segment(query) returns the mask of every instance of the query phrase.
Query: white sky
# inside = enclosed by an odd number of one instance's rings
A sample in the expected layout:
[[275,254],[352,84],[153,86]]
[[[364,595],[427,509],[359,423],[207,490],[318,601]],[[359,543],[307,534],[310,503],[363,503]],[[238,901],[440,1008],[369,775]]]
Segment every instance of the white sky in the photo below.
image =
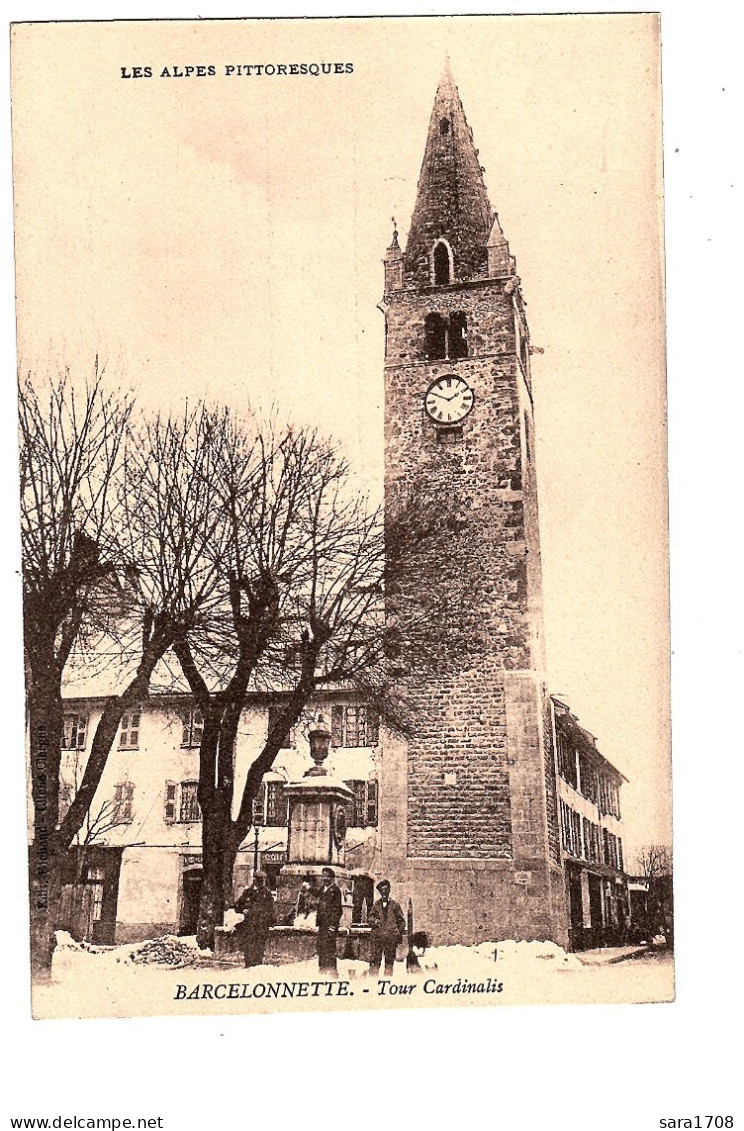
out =
[[[15,103],[19,342],[22,365],[35,368],[51,359],[85,368],[96,351],[152,406],[208,395],[236,404],[277,405],[284,414],[335,433],[372,491],[382,489],[382,264],[394,213],[404,238],[410,219],[431,105],[447,50],[486,174],[486,182],[522,278],[533,342],[546,352],[533,358],[549,683],[567,700],[604,752],[631,780],[625,788],[628,842],[668,841],[666,506],[657,62],[653,19],[616,16],[333,23],[132,24],[40,27],[18,33]],[[335,77],[223,77],[226,63],[353,61],[355,74]],[[120,66],[216,64],[215,78],[122,80]]]

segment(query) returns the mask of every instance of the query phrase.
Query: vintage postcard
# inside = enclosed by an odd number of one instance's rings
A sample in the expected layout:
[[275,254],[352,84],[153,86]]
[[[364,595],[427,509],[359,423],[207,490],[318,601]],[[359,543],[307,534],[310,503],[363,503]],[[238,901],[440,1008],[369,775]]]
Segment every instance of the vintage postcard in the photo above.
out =
[[12,93],[33,1014],[38,1018],[567,1003],[666,1002],[674,999],[665,373],[659,23],[655,14],[19,23],[12,30]]

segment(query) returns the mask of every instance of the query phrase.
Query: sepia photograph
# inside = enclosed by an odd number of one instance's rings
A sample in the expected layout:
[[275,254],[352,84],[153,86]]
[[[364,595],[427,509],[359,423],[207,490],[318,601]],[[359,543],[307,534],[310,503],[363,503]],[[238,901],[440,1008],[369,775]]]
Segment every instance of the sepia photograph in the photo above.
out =
[[38,1019],[539,1005],[665,1003],[675,1000],[665,311],[659,14],[620,14],[15,23],[10,33],[32,1013]]

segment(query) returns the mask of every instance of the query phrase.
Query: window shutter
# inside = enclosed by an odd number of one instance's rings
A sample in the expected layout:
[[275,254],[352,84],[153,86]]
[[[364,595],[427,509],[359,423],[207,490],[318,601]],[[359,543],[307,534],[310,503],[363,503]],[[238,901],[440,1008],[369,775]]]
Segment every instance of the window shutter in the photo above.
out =
[[371,780],[367,782],[367,801],[366,824],[371,827],[377,826],[378,822],[378,784],[376,780]]
[[199,784],[195,781],[186,781],[181,783],[180,790],[180,808],[178,816],[178,820],[185,823],[198,821],[201,816],[197,793]]
[[123,714],[121,723],[120,736],[120,748],[132,748],[136,749],[138,745],[138,735],[141,713],[138,709]]
[[116,819],[120,822],[128,822],[132,820],[132,807],[134,787],[131,782],[118,783],[115,787],[114,801],[116,808]]
[[138,710],[132,713],[130,721],[129,744],[130,748],[137,748],[138,746],[140,722],[141,718],[141,712]]
[[167,823],[173,823],[176,818],[176,798],[177,786],[175,782],[166,781],[165,796],[164,819]]
[[344,740],[344,707],[341,705],[332,705],[331,724],[332,745],[335,747],[342,747],[345,745]]
[[181,745],[185,747],[190,745],[190,712],[186,712],[181,716],[182,722],[182,736]]
[[349,747],[357,747],[361,745],[360,738],[360,708],[353,706],[346,706],[346,728],[345,745]]
[[266,822],[268,826],[286,826],[288,805],[283,782],[268,782],[267,787],[267,817]]
[[204,722],[204,718],[202,713],[198,709],[194,708],[193,713],[193,732],[192,741],[194,746],[200,746],[203,738]]
[[379,728],[380,718],[378,712],[368,707],[367,716],[367,745],[376,747],[379,743]]
[[75,714],[68,714],[63,717],[62,749],[84,749],[86,738],[87,716]]
[[364,827],[366,815],[366,795],[365,790],[366,782],[358,780],[345,781],[348,788],[352,791],[353,797],[349,819],[350,826],[357,827]]
[[252,822],[254,826],[264,825],[264,811],[266,792],[266,784],[262,783],[256,796],[252,802]]

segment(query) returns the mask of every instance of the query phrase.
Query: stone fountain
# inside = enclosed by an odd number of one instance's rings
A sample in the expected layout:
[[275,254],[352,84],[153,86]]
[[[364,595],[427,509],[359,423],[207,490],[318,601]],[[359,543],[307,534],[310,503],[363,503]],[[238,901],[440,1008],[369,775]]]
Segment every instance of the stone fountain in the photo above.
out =
[[[367,957],[368,927],[351,926],[350,874],[346,867],[345,846],[348,808],[353,796],[346,784],[330,775],[325,765],[329,752],[331,733],[322,716],[318,716],[309,729],[310,752],[313,763],[301,779],[284,786],[289,805],[287,861],[279,873],[276,904],[277,926],[271,929],[265,952],[265,963],[282,964],[304,960],[315,954],[317,932],[313,916],[299,918],[296,913],[302,884],[306,882],[317,888],[322,870],[329,867],[335,872],[336,882],[346,896],[339,934],[339,953],[348,957]],[[240,957],[231,931],[218,929],[215,952],[221,957]]]

